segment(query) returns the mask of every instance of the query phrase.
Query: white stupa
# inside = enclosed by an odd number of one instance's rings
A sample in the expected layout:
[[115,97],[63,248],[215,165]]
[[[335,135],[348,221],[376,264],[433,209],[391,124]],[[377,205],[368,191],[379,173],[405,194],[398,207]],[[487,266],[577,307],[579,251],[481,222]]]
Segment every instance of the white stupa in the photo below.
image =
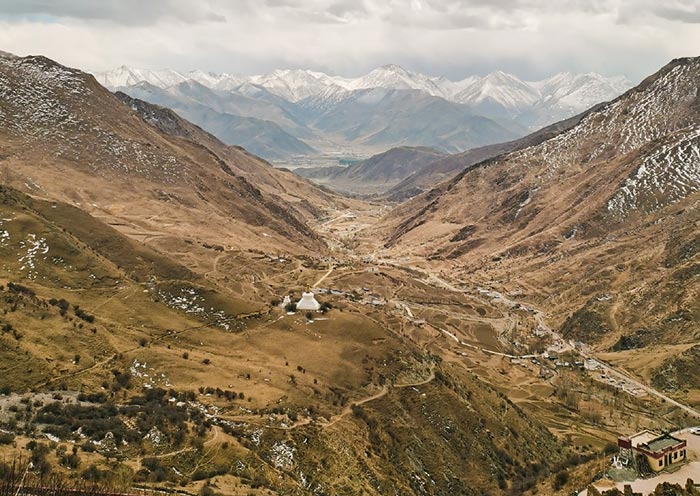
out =
[[286,308],[291,302],[291,299],[289,295],[285,295],[280,305],[278,305],[282,308]]
[[317,311],[320,309],[320,305],[312,292],[308,291],[309,292],[303,292],[301,298],[298,302],[296,306],[297,310],[304,310]]

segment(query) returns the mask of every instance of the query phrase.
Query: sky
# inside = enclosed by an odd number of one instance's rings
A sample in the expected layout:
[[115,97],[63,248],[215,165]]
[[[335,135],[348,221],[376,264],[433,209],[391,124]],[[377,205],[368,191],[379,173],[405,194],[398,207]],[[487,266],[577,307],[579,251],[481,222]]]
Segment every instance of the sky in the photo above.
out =
[[0,49],[19,55],[43,54],[67,65],[93,71],[106,70],[122,65],[143,68],[170,68],[182,71],[194,69],[250,75],[282,68],[304,68],[355,78],[380,65],[391,63],[434,76],[442,75],[454,80],[499,69],[533,81],[564,71],[624,75],[636,83],[675,57],[700,55],[700,0],[195,0],[0,0]]

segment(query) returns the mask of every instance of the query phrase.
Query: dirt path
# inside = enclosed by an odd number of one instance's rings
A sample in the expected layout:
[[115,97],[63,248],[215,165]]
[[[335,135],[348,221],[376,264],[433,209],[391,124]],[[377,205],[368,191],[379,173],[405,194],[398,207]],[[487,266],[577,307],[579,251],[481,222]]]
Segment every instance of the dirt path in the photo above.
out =
[[[379,392],[369,396],[353,402],[342,410],[339,414],[332,416],[330,420],[326,422],[319,422],[318,425],[324,429],[330,428],[353,413],[353,407],[363,405],[381,398],[387,395],[392,387],[397,388],[401,388],[416,387],[427,384],[435,379],[435,369],[433,366],[427,379],[411,383],[397,384],[392,386],[384,385]],[[266,428],[285,430],[293,430],[312,423],[314,419],[308,418],[300,420],[289,426],[272,426],[260,424],[245,418],[230,418],[230,420],[244,422]],[[212,438],[209,442],[213,442]]]
[[334,267],[332,263],[331,263],[327,272],[319,279],[313,284],[312,288],[314,288],[320,285],[327,277],[331,275],[334,269]]
[[136,288],[139,288],[139,286],[133,286],[135,287],[129,286],[127,285],[126,287],[122,288],[110,297],[101,303],[91,309],[90,308],[90,312],[94,312],[100,308],[101,308],[111,301],[116,298],[121,294],[125,292],[131,288],[134,292]]
[[383,397],[387,395],[389,391],[389,387],[385,385],[378,393],[355,402],[348,406],[339,414],[331,418],[329,422],[321,424],[323,428],[328,428],[334,425],[338,422],[352,413],[353,406],[359,406]]
[[[391,388],[385,384],[378,393],[358,401],[353,402],[348,406],[339,414],[333,417],[328,423],[322,424],[323,428],[331,427],[339,421],[351,414],[354,406],[360,406],[383,397],[389,393]],[[399,384],[395,384],[391,387],[397,388],[401,388],[416,387],[427,384],[435,379],[435,368],[431,366],[431,370],[428,378],[414,383]]]
[[397,388],[401,388],[416,387],[427,384],[435,379],[435,367],[433,366],[427,379],[412,383],[402,384],[395,384],[394,387]]

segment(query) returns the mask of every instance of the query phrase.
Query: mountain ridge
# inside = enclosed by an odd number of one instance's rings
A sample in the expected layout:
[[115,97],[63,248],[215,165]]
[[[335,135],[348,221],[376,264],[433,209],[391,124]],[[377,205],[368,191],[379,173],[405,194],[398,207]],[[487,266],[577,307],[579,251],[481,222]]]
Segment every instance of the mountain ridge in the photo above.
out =
[[[147,122],[139,114],[97,83],[93,77],[80,71],[62,66],[44,57],[0,58],[0,85],[3,97],[0,101],[0,119],[6,124],[0,129],[3,164],[11,183],[29,193],[50,196],[72,203],[88,205],[103,216],[123,219],[124,205],[137,205],[179,220],[172,225],[185,225],[191,221],[193,234],[202,222],[195,220],[198,210],[210,211],[212,222],[215,218],[239,233],[236,242],[246,243],[263,235],[262,226],[276,226],[266,235],[294,247],[294,237],[308,247],[322,247],[323,243],[306,223],[318,216],[323,205],[331,205],[337,200],[295,177],[282,181],[290,185],[289,190],[272,187],[262,191],[254,184],[264,184],[264,177],[289,176],[288,172],[275,170],[271,165],[240,149],[228,147],[200,129],[190,128],[198,137],[200,143],[175,135],[170,135]],[[125,224],[141,230],[140,221],[128,220]],[[66,179],[65,171],[71,171],[80,181]],[[216,243],[220,243],[228,236],[221,230]],[[318,207],[306,208],[309,200],[318,201]],[[303,194],[289,194],[297,186]],[[180,118],[170,114],[171,122]]]
[[[157,70],[144,70],[122,66],[114,70],[94,73],[99,81],[112,90],[146,81],[163,88],[191,79],[212,88],[233,90],[247,83],[259,86],[294,103],[312,97],[325,99],[346,97],[351,91],[376,88],[417,90],[457,103],[465,104],[477,109],[487,100],[510,111],[524,107],[550,105],[555,102],[580,112],[596,103],[610,98],[631,87],[631,83],[623,76],[606,77],[596,73],[576,74],[562,72],[538,81],[527,81],[502,71],[495,71],[482,77],[472,75],[456,81],[409,71],[395,64],[387,64],[356,78],[345,78],[303,69],[276,70],[268,74],[249,76],[207,73],[196,71],[181,73],[169,69]],[[223,79],[229,82],[222,86]]]
[[[276,70],[268,74],[245,77],[194,71],[180,73],[167,69],[153,71],[124,67],[95,74],[96,78],[109,89],[122,91],[135,97],[173,108],[230,144],[242,145],[267,158],[284,162],[296,157],[335,152],[340,149],[353,149],[356,155],[368,156],[399,146],[428,146],[452,153],[518,138],[534,130],[577,114],[598,103],[612,99],[631,85],[622,77],[607,78],[593,73],[579,74],[562,73],[538,82],[528,82],[498,70],[483,77],[469,76],[459,82],[417,73],[395,65],[385,65],[357,78],[345,78],[307,70]],[[450,115],[451,122],[444,124],[450,131],[440,128],[444,115]],[[476,128],[470,124],[477,119],[486,119]],[[408,119],[397,127],[397,120]],[[275,148],[270,145],[274,142],[281,143]],[[479,134],[481,128],[491,131]]]

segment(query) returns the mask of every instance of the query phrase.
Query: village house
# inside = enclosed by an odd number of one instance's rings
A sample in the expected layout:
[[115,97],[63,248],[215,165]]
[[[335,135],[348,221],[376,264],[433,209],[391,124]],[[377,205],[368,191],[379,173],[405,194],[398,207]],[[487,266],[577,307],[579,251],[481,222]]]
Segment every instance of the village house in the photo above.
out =
[[686,451],[687,441],[676,438],[667,433],[661,435],[650,431],[646,430],[629,437],[622,437],[618,438],[618,445],[620,449],[621,458],[631,461],[633,453],[645,457],[650,469],[654,472],[658,472],[674,466],[686,460]]

